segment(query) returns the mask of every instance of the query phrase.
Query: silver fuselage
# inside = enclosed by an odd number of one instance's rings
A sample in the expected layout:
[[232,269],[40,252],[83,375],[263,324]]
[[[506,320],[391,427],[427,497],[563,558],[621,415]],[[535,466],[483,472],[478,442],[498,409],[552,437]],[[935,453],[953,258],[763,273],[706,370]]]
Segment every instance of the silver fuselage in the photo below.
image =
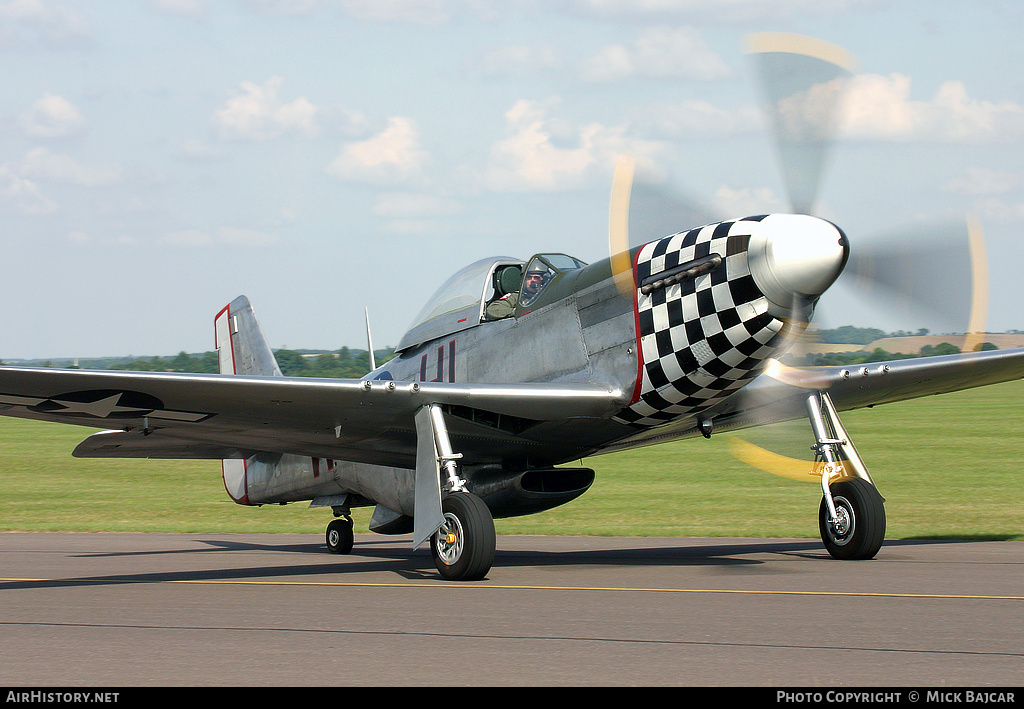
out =
[[[784,343],[784,323],[807,320],[809,305],[837,276],[845,259],[845,236],[831,224],[811,217],[772,215],[710,225],[653,241],[631,252],[632,276],[628,290],[614,277],[610,259],[564,273],[529,307],[519,306],[512,316],[490,322],[483,317],[483,304],[454,313],[439,335],[423,341],[404,342],[399,355],[366,377],[374,383],[453,382],[463,383],[586,382],[618,392],[621,405],[604,416],[541,422],[487,417],[486,412],[449,410],[452,444],[463,456],[460,466],[470,484],[500,471],[544,469],[649,438],[652,428],[678,437],[697,430],[702,416],[753,380]],[[406,516],[412,512],[413,470],[368,464],[275,455],[249,460],[247,472],[249,503],[358,495]],[[685,274],[687,264],[704,264],[692,275]],[[720,257],[707,267],[709,256]]]

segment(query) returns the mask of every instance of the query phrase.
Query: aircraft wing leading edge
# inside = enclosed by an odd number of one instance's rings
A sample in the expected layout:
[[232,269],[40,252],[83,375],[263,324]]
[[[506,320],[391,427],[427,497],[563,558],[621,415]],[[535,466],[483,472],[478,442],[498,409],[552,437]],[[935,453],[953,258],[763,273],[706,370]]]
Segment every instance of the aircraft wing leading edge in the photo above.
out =
[[1024,347],[1007,350],[927,357],[856,365],[787,370],[759,379],[752,383],[752,400],[757,401],[775,401],[801,398],[808,390],[827,391],[839,411],[849,410],[974,388],[1024,378]]
[[482,451],[494,446],[494,441],[507,441],[515,427],[503,426],[501,420],[537,424],[575,418],[603,418],[623,405],[621,392],[589,384],[494,384],[422,383],[381,381],[19,368],[0,367],[0,415],[4,415],[109,429],[84,441],[75,451],[79,457],[244,458],[261,451],[295,454],[413,468],[416,445],[414,413],[425,404],[447,405],[469,412],[483,412],[497,423],[480,434]]
[[809,394],[816,391],[827,392],[839,412],[1006,382],[1024,377],[1024,348],[1012,349],[850,365],[798,369],[785,367],[771,368],[727,400],[697,416],[625,439],[609,447],[609,451],[701,435],[700,419],[711,421],[714,432],[735,430],[807,417],[806,400]]
[[[415,411],[431,402],[504,419],[514,425],[474,426],[466,438],[467,452],[482,462],[495,462],[518,446],[534,446],[541,441],[565,445],[593,428],[596,437],[576,442],[580,456],[699,435],[697,416],[641,432],[606,446],[598,438],[607,417],[624,405],[624,392],[586,383],[466,384],[434,382],[406,382],[19,368],[4,367],[0,369],[0,414],[108,429],[87,438],[74,450],[77,457],[148,458],[246,458],[258,452],[286,453],[409,468],[415,467]],[[731,398],[699,415],[712,421],[714,432],[739,429],[805,417],[805,400],[810,391],[827,391],[839,412],[1024,378],[1024,348],[1014,349],[846,366],[799,369],[786,368],[760,376]],[[516,435],[515,422],[535,425],[532,439]],[[591,426],[579,426],[580,419],[590,419]]]

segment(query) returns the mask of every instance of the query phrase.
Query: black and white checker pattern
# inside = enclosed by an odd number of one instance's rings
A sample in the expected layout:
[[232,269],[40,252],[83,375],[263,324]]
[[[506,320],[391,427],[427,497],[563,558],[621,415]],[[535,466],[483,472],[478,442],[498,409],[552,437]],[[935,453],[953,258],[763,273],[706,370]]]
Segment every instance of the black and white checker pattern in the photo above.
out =
[[637,256],[636,283],[641,283],[645,278],[715,252],[723,257],[723,263],[711,273],[645,295],[636,291],[642,365],[638,399],[616,417],[622,422],[643,426],[654,426],[706,409],[748,382],[759,373],[768,358],[773,356],[783,322],[768,313],[768,302],[754,282],[747,264],[747,246],[752,227],[764,217],[750,218],[710,225],[648,243]]

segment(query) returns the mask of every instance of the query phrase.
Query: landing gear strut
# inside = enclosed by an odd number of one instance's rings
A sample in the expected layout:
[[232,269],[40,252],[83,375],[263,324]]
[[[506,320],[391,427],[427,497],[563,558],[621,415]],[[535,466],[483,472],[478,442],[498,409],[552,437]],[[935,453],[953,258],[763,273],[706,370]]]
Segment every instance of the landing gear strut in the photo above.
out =
[[471,581],[483,579],[490,569],[495,556],[496,536],[492,515],[484,502],[466,489],[466,483],[459,475],[458,462],[463,456],[453,451],[441,406],[431,404],[423,407],[416,415],[417,441],[416,497],[414,527],[414,547],[429,537],[434,564],[442,576],[448,580]]
[[833,558],[848,560],[869,559],[875,556],[883,544],[886,522],[882,496],[878,492],[839,418],[827,392],[816,392],[807,397],[806,403],[809,417],[816,441],[812,447],[822,467],[821,480],[823,496],[819,509],[819,531],[826,549]]

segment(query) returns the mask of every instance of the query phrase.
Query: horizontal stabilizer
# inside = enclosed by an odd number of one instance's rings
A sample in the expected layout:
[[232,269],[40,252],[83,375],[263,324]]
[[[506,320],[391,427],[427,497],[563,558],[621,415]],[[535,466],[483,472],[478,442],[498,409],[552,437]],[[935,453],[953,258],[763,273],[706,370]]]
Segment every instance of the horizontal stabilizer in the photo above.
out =
[[73,452],[75,458],[174,459],[207,459],[214,460],[249,457],[255,451],[244,451],[239,448],[220,444],[186,440],[159,434],[145,435],[138,431],[109,430],[93,434],[80,442]]

